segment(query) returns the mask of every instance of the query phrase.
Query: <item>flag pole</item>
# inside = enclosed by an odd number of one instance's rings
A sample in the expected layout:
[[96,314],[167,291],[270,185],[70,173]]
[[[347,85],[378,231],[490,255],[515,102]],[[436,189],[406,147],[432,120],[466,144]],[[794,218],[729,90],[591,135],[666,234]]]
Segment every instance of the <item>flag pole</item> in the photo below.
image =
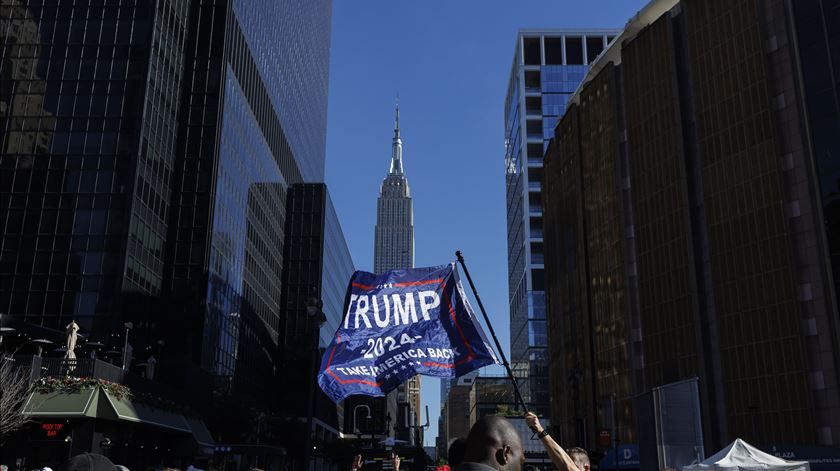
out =
[[455,253],[457,260],[461,265],[467,278],[469,284],[478,304],[485,321],[486,325],[490,332],[495,343],[496,349],[502,361],[504,367],[512,383],[516,397],[524,412],[528,412],[528,409],[520,392],[518,385],[511,368],[505,355],[484,307],[480,297],[471,278],[470,274],[465,264],[461,251],[457,250]]

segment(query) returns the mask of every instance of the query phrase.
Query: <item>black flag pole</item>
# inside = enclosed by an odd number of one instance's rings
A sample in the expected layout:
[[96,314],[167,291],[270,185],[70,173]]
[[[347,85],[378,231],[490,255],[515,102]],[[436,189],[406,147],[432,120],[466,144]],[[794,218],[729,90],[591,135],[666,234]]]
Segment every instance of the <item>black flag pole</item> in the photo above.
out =
[[510,379],[512,383],[517,400],[525,412],[529,411],[520,392],[518,384],[507,359],[503,351],[494,329],[490,321],[479,295],[471,278],[469,271],[466,266],[461,251],[457,250],[455,253],[457,260],[461,265],[467,278],[469,284],[478,304],[485,321],[486,325],[490,332],[495,343],[497,353],[500,357]]

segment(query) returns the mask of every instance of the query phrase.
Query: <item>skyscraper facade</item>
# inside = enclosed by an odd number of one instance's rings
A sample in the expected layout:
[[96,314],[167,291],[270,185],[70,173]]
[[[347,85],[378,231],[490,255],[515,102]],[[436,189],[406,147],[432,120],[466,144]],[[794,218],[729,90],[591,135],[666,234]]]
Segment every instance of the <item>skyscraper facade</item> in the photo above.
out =
[[441,378],[440,382],[441,406],[443,406],[447,401],[448,396],[451,389],[453,385],[457,384],[460,378],[466,378],[473,379],[479,376],[480,370],[475,370],[457,378]]
[[[57,328],[75,318],[84,332],[122,324],[110,314],[121,309],[123,291],[155,295],[162,292],[165,250],[162,241],[167,230],[171,186],[156,184],[173,176],[176,147],[177,116],[180,110],[189,4],[185,2],[163,2],[159,9],[139,1],[109,8],[20,2],[3,2],[0,110],[2,123],[2,170],[3,220],[14,224],[3,227],[2,269],[4,282],[0,292],[0,310],[25,322]],[[136,263],[143,258],[142,270]]]
[[[196,403],[213,395],[238,395],[268,410],[276,405],[277,365],[283,334],[281,300],[287,190],[291,184],[323,180],[331,9],[330,0],[305,2],[279,1],[257,6],[245,1],[177,0],[79,3],[14,0],[0,6],[0,169],[0,219],[7,223],[0,230],[0,308],[16,326],[44,333],[60,331],[74,319],[87,338],[107,343],[129,320],[134,326],[130,337],[135,353],[155,344],[162,350],[158,378],[177,387],[196,390]],[[243,419],[241,427],[219,427],[222,440],[241,440],[250,425]]]
[[[449,403],[450,393],[456,385],[468,385],[472,384],[479,374],[480,370],[475,370],[462,376],[455,378],[440,378],[441,390],[441,397],[440,401],[441,407],[438,429],[438,440],[437,445],[440,450],[441,456],[445,456],[447,451],[449,442],[455,438],[466,437],[466,434],[460,435],[451,435],[449,431],[449,424],[447,420],[448,414],[452,412],[452,408],[461,407],[458,405],[453,405]],[[466,412],[460,411],[466,415]],[[466,431],[469,430],[469,424]]]
[[[344,411],[341,404],[337,405],[323,393],[314,381],[323,352],[342,321],[347,284],[355,270],[353,262],[326,185],[322,183],[293,184],[288,191],[287,206],[286,235],[284,250],[282,309],[285,314],[281,320],[283,347],[281,351],[284,380],[290,384],[307,385],[299,388],[286,388],[285,402],[291,405],[287,416],[294,417],[296,421],[308,423],[310,436],[327,441],[340,439]],[[310,454],[315,463],[309,462],[317,469],[324,457],[318,453]],[[305,461],[294,463],[299,468],[305,468]],[[309,443],[306,449],[313,449]]]
[[448,397],[449,392],[451,389],[453,383],[452,379],[446,378],[442,378],[440,381],[440,399],[441,409],[445,405]]
[[414,260],[413,206],[408,181],[403,169],[402,146],[399,124],[399,109],[397,105],[390,169],[380,188],[380,195],[377,201],[377,220],[375,229],[374,272],[379,273],[394,269],[413,268]]
[[567,101],[585,75],[589,63],[594,60],[618,32],[610,30],[522,30],[518,33],[505,104],[505,169],[508,251],[508,265],[511,361],[526,400],[532,409],[548,414],[549,394],[547,374],[547,343],[543,249],[543,230],[541,188],[543,173],[543,156],[559,117],[564,113]]
[[609,448],[597,440],[599,430],[623,442],[654,442],[637,435],[635,424],[653,419],[634,416],[633,397],[659,386],[698,378],[699,399],[680,403],[699,412],[707,454],[738,437],[769,449],[785,443],[836,446],[840,438],[840,404],[838,312],[836,302],[832,204],[836,187],[836,130],[840,128],[835,100],[837,85],[826,80],[829,46],[834,42],[825,2],[737,0],[726,4],[696,0],[654,0],[638,13],[590,70],[562,118],[545,161],[546,257],[550,337],[553,416],[564,437],[580,437],[592,448]]
[[[202,336],[191,345],[193,358],[199,354],[202,367],[251,391],[255,398],[265,394],[259,383],[248,378],[269,370],[279,343],[282,252],[287,189],[290,184],[320,180],[324,157],[325,111],[289,112],[311,106],[305,102],[311,95],[313,108],[325,108],[327,88],[324,75],[328,63],[330,2],[326,1],[301,5],[273,3],[267,9],[236,0],[230,3],[194,3],[189,31],[195,47],[187,47],[188,87],[184,97],[183,163],[173,182],[176,194],[171,235],[174,239],[171,284],[172,292],[191,292],[206,273],[208,287],[183,300],[185,310],[191,313],[204,311],[203,319],[192,319]],[[296,45],[309,52],[302,56],[290,49]],[[276,29],[275,20],[289,27]],[[307,141],[311,135],[322,135],[317,140]]]

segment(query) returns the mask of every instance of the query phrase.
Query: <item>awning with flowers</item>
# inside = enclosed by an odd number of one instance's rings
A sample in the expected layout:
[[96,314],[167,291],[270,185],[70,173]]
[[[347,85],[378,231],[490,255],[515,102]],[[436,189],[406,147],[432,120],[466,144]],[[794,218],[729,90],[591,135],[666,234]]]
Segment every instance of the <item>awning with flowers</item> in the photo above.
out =
[[97,417],[97,413],[99,396],[98,389],[84,389],[79,391],[69,392],[52,391],[48,392],[41,392],[33,391],[29,396],[24,406],[25,413],[34,418],[53,418],[57,417],[70,418]]
[[[195,435],[194,429],[186,417],[178,411],[160,407],[155,404],[148,404],[140,397],[136,398],[131,389],[121,384],[95,378],[57,377],[42,378],[33,384],[31,392],[25,404],[25,413],[34,418],[90,418],[140,423]],[[201,433],[196,441],[199,443],[207,441]],[[159,399],[156,403],[167,403]],[[189,420],[201,422],[198,418]]]

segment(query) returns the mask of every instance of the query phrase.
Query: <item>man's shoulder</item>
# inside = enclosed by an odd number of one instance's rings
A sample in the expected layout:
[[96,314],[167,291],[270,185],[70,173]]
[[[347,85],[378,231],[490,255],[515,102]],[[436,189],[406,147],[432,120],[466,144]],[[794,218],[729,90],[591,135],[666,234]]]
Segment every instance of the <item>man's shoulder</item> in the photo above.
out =
[[496,471],[491,467],[480,463],[472,462],[464,462],[458,466],[454,471]]

